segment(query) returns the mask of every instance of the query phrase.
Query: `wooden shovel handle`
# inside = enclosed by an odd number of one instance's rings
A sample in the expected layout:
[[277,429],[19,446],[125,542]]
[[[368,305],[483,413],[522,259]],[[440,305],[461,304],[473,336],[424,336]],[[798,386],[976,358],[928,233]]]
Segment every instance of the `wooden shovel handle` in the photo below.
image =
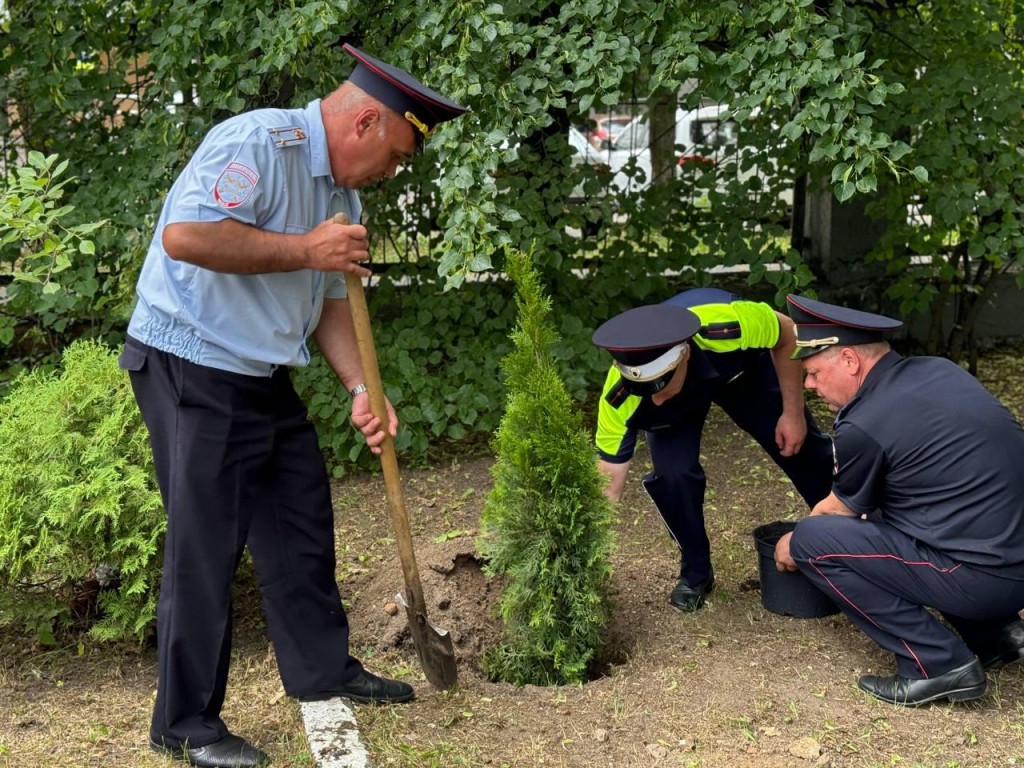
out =
[[[361,278],[357,275],[346,272],[345,276],[349,303],[362,367],[372,412],[380,421],[385,434],[380,456],[384,476],[386,493],[396,537],[403,574],[408,593],[407,598],[410,606],[416,614],[426,616],[425,601],[416,563],[397,459],[393,440],[388,431],[389,420],[387,406],[381,380],[365,294]],[[343,212],[334,216],[335,223],[346,225],[350,223],[348,218]]]

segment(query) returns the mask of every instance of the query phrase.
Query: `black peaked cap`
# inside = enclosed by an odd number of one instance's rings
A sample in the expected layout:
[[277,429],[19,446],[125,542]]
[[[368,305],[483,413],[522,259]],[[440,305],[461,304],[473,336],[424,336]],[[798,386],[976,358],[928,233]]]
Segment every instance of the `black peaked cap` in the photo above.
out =
[[468,107],[463,106],[432,90],[407,72],[365,53],[346,43],[342,48],[357,60],[357,64],[348,80],[413,124],[418,141],[422,142],[441,123],[455,118],[468,111]]
[[848,346],[878,342],[885,340],[885,334],[902,326],[903,322],[877,314],[847,308],[791,294],[787,297],[788,311],[796,326],[796,349],[792,357],[796,359],[806,358],[831,346]]
[[608,350],[616,361],[625,365],[643,365],[656,359],[675,346],[691,338],[699,331],[701,324],[698,316],[689,309],[667,304],[640,306],[626,311],[605,322],[593,333],[592,340],[595,346]]

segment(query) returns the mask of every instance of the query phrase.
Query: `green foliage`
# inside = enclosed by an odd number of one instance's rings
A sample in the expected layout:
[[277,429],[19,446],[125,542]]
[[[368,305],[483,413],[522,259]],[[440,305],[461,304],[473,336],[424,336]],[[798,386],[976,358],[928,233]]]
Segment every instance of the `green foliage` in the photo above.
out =
[[[400,429],[394,444],[406,461],[422,461],[452,450],[465,450],[484,443],[499,422],[503,393],[498,369],[500,358],[509,350],[508,333],[514,321],[508,286],[500,282],[480,282],[469,285],[456,296],[445,295],[435,279],[427,277],[408,286],[398,286],[385,279],[366,293],[374,328],[374,337],[384,388],[400,419]],[[364,468],[379,468],[379,460],[366,447],[363,437],[349,422],[350,399],[321,357],[317,354],[310,366],[293,372],[296,389],[306,402],[336,476],[341,476],[352,464]]]
[[[31,360],[56,355],[73,339],[81,336],[108,337],[124,319],[155,209],[163,195],[170,150],[166,141],[143,139],[137,130],[147,107],[136,98],[144,79],[144,57],[138,47],[146,37],[142,32],[162,10],[162,3],[141,6],[94,1],[71,4],[47,1],[7,3],[2,21],[5,45],[0,61],[0,95],[7,107],[0,119],[3,125],[2,161],[5,172],[24,165],[32,151],[67,161],[69,182],[64,186],[62,224],[69,229],[89,222],[110,222],[94,233],[95,252],[81,252],[59,279],[62,290],[39,298],[39,286],[19,288],[20,300],[8,312],[17,312],[16,352]],[[21,245],[13,244],[0,250],[0,273],[8,272],[21,255]]]
[[888,14],[874,20],[886,33],[872,39],[879,55],[888,59],[882,71],[886,80],[903,83],[906,89],[892,100],[892,110],[880,115],[879,128],[904,135],[922,172],[882,187],[870,213],[889,222],[875,259],[882,261],[891,280],[886,282],[886,296],[898,302],[902,313],[928,312],[932,320],[926,351],[960,359],[969,344],[974,324],[1001,274],[1016,273],[1019,286],[1024,284],[1024,165],[1021,154],[1024,143],[1024,122],[1019,111],[1024,100],[1024,38],[1021,34],[1022,8],[1014,0],[978,0],[966,6],[956,0],[932,0],[915,13]]
[[603,481],[596,464],[589,435],[561,380],[550,350],[557,337],[548,320],[550,308],[528,256],[519,253],[507,265],[518,290],[519,321],[513,334],[514,349],[503,361],[508,390],[506,410],[493,443],[498,458],[492,470],[495,482],[482,515],[481,551],[488,557],[488,573],[507,577],[498,610],[505,624],[503,644],[488,654],[485,664],[491,677],[516,684],[558,684],[583,682],[601,647],[601,632],[607,621],[606,591],[610,575],[609,556],[613,543],[611,506],[603,494]]
[[62,177],[69,162],[33,151],[28,154],[27,164],[8,174],[0,187],[0,273],[12,276],[6,299],[0,309],[0,349],[13,343],[18,324],[33,318],[41,329],[63,331],[72,318],[100,308],[106,303],[104,297],[97,295],[99,285],[92,257],[95,253],[95,244],[88,236],[104,223],[65,225],[64,221],[73,210],[73,206],[60,204],[67,185],[74,180]]
[[[832,180],[839,198],[875,188],[879,176],[907,170],[897,165],[907,146],[879,130],[874,120],[900,86],[887,84],[875,73],[881,62],[866,63],[863,48],[869,31],[859,15],[839,2],[828,8],[804,0],[667,4],[653,0],[570,0],[561,3],[507,5],[459,2],[447,11],[433,5],[412,37],[415,48],[443,50],[445,61],[438,69],[473,107],[472,116],[453,122],[443,135],[446,174],[439,184],[446,230],[439,270],[458,286],[470,272],[488,268],[506,245],[525,250],[534,246],[542,267],[564,268],[567,259],[593,252],[594,244],[565,234],[584,220],[601,223],[620,253],[640,251],[646,273],[694,267],[700,275],[711,265],[753,263],[752,281],[774,280],[780,295],[807,282],[810,273],[799,270],[799,255],[780,242],[781,228],[769,224],[786,216],[778,195],[807,169]],[[678,93],[689,108],[706,98],[730,104],[751,149],[728,168],[669,175],[640,196],[593,195],[584,206],[565,204],[573,185],[593,183],[592,168],[571,164],[564,134],[569,124],[585,121],[590,109],[605,110],[629,98],[642,101],[659,92]],[[742,172],[756,165],[763,171],[753,182]],[[693,202],[711,197],[711,212]],[[790,269],[768,270],[780,262]]]
[[[953,297],[957,319],[948,347],[983,306],[992,275],[1021,267],[1020,198],[1024,174],[1017,147],[1021,147],[1019,13],[1013,0],[923,0],[912,5],[800,0],[703,0],[682,4],[651,0],[581,0],[503,4],[480,0],[397,1],[380,7],[351,0],[146,0],[138,2],[40,0],[8,4],[0,22],[7,44],[0,59],[0,95],[11,108],[1,115],[5,169],[26,166],[31,151],[68,160],[60,225],[69,229],[102,219],[109,223],[94,232],[95,253],[79,252],[58,278],[63,291],[22,282],[8,288],[8,302],[0,307],[0,340],[56,351],[80,335],[114,340],[123,328],[163,196],[209,127],[232,114],[257,107],[296,107],[327,93],[352,69],[339,44],[347,40],[399,64],[473,109],[444,126],[397,178],[363,195],[376,257],[391,240],[408,236],[416,263],[461,295],[444,295],[435,280],[414,296],[399,290],[377,304],[402,307],[382,343],[384,376],[406,413],[400,448],[416,457],[461,438],[480,444],[494,427],[501,399],[497,372],[511,323],[506,293],[473,287],[474,273],[499,268],[506,249],[531,250],[556,309],[561,339],[553,351],[574,397],[585,398],[593,359],[585,331],[625,306],[671,295],[665,274],[676,274],[684,284],[707,285],[715,278],[714,268],[748,263],[751,286],[769,285],[777,300],[814,279],[786,232],[785,192],[807,172],[841,198],[880,193],[891,228],[879,256],[891,261],[891,294],[909,310],[934,309],[934,297]],[[569,126],[625,102],[643,103],[665,93],[689,108],[703,99],[729,104],[740,124],[741,153],[720,166],[669,173],[641,194],[606,193],[607,176],[574,159],[565,136]],[[336,462],[372,462],[347,422],[347,401],[324,368],[297,374]],[[20,244],[0,247],[0,272],[12,271],[23,255]],[[415,320],[422,316],[456,328],[445,338]],[[396,205],[397,190],[416,189],[416,205]],[[925,213],[916,226],[905,225],[908,204]],[[470,350],[473,317],[488,318],[476,331],[479,350]]]
[[0,403],[0,625],[23,625],[47,640],[55,628],[65,627],[77,618],[74,605],[101,566],[117,568],[119,586],[99,593],[99,619],[89,632],[97,640],[140,638],[155,616],[160,547],[165,521],[160,495],[156,487],[148,439],[126,375],[118,369],[115,353],[99,343],[81,340],[64,351],[61,373],[32,372],[17,379],[6,399]]
[[[135,283],[165,194],[208,128],[231,114],[254,107],[302,105],[336,87],[343,67],[341,49],[332,43],[351,30],[351,22],[339,21],[343,7],[323,0],[301,3],[242,0],[150,0],[130,4],[101,0],[67,3],[60,0],[9,3],[0,20],[5,48],[0,56],[0,99],[9,107],[0,117],[4,168],[20,167],[31,150],[65,158],[74,179],[65,189],[67,227],[103,219],[111,222],[95,235],[95,250],[59,277],[64,291],[36,300],[28,288],[20,288],[21,303],[10,308],[28,356],[38,358],[57,351],[79,335],[116,339],[130,312]],[[18,250],[0,249],[0,274],[21,256]],[[50,317],[48,301],[56,306],[60,318]]]
[[[31,149],[68,157],[79,180],[71,201],[82,221],[114,221],[96,241],[100,293],[124,311],[161,199],[177,172],[211,124],[242,110],[268,106],[298,106],[331,90],[351,66],[338,44],[348,39],[421,75],[432,85],[473,107],[471,113],[442,127],[422,160],[380,192],[366,192],[372,226],[383,229],[402,218],[393,202],[395,189],[410,183],[439,207],[429,212],[444,234],[418,220],[412,225],[431,239],[430,259],[452,288],[472,273],[499,266],[503,248],[535,249],[541,267],[568,272],[569,260],[593,255],[597,241],[568,234],[567,230],[602,226],[623,253],[639,248],[649,272],[741,262],[755,264],[754,280],[776,279],[779,293],[802,284],[797,254],[779,244],[779,229],[761,225],[780,217],[775,193],[810,163],[833,180],[838,195],[870,189],[906,148],[877,129],[877,116],[896,89],[877,77],[878,64],[862,55],[867,33],[859,16],[840,2],[828,10],[805,0],[666,4],[658,0],[567,0],[563,2],[499,4],[476,0],[442,0],[428,5],[402,0],[382,9],[323,0],[150,0],[128,6],[106,0],[71,4],[44,0],[15,4],[1,22],[18,46],[0,59],[0,94],[18,109],[8,115],[10,135]],[[658,90],[673,93],[695,78],[702,86],[685,97],[692,104],[704,96],[733,104],[751,142],[774,161],[769,190],[755,196],[746,181],[676,178],[649,199],[622,199],[600,192],[606,183],[588,163],[574,163],[566,138],[568,126],[626,101],[642,101]],[[711,216],[691,204],[694,183],[716,192]],[[569,201],[571,191],[581,185],[588,191],[585,202]],[[6,159],[17,163],[15,140]],[[446,171],[433,185],[438,161]],[[792,269],[767,270],[777,262]]]

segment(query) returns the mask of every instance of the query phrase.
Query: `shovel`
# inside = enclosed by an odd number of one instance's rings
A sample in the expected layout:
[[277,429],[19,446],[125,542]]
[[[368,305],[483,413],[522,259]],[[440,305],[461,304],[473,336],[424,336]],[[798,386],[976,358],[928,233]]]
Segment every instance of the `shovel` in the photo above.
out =
[[[446,690],[454,686],[457,680],[457,669],[452,640],[448,631],[435,626],[429,621],[414,552],[393,440],[387,432],[388,416],[362,281],[358,275],[345,273],[346,285],[361,362],[373,414],[380,418],[386,436],[381,446],[381,461],[385,483],[386,495],[396,536],[407,595],[397,595],[398,599],[405,607],[412,637],[422,668],[428,681],[437,689]],[[340,212],[332,218],[335,223],[347,225],[350,219]]]

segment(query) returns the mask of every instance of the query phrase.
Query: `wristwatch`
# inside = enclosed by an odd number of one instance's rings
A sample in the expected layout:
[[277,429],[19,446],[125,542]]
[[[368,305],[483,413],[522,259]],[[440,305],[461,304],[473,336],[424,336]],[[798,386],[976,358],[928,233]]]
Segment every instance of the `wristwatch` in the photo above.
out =
[[360,394],[367,391],[366,383],[359,383],[349,391],[350,396],[354,398],[355,397]]

